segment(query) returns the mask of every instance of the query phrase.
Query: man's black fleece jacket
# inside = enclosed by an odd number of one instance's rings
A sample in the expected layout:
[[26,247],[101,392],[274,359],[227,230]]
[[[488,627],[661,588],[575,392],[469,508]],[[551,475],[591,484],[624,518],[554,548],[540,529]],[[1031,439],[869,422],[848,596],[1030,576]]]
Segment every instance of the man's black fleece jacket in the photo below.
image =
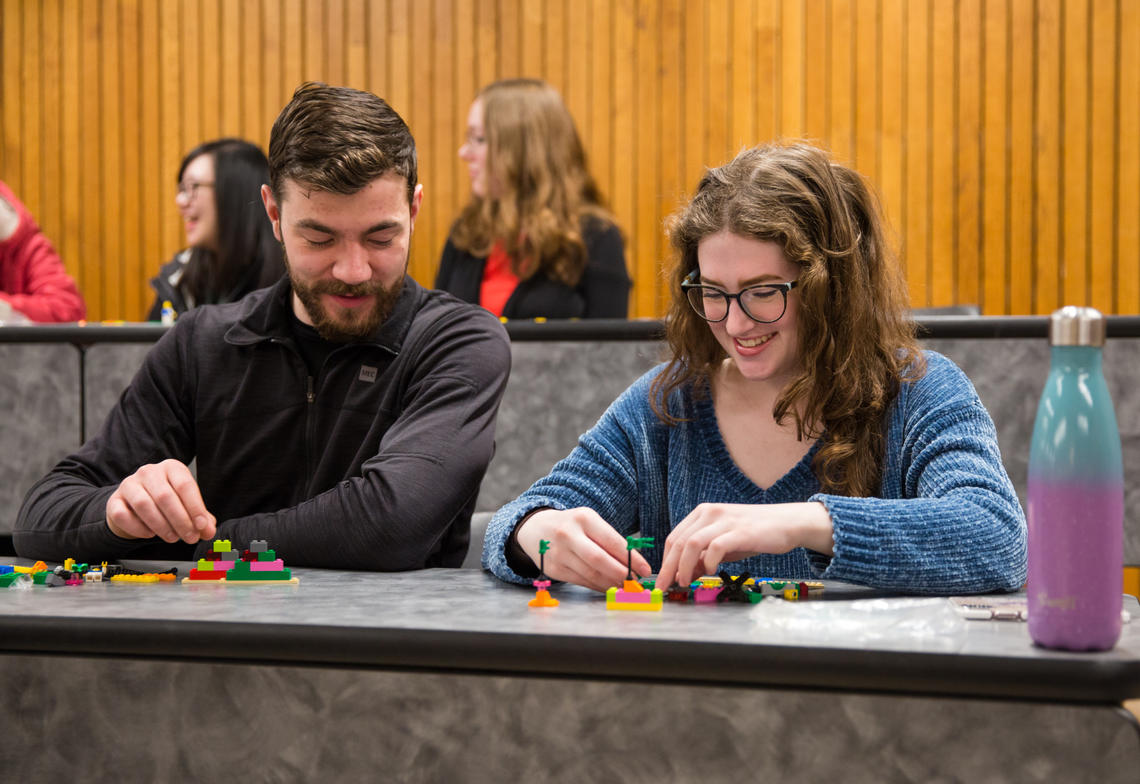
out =
[[98,434],[31,488],[20,510],[14,532],[15,550],[24,557],[59,561],[69,556],[88,561],[129,557],[186,560],[202,553],[207,545],[121,539],[110,532],[105,521],[105,503],[120,482],[143,465],[170,458],[197,463],[197,477],[207,509],[218,519],[218,536],[244,548],[251,539],[265,539],[291,565],[386,571],[460,565],[468,547],[470,519],[481,479],[492,456],[495,418],[509,372],[510,348],[503,326],[488,312],[437,291],[425,290],[408,277],[392,314],[369,341],[337,346],[314,379],[297,351],[289,323],[292,293],[287,277],[274,286],[251,293],[239,302],[190,310],[155,345]]

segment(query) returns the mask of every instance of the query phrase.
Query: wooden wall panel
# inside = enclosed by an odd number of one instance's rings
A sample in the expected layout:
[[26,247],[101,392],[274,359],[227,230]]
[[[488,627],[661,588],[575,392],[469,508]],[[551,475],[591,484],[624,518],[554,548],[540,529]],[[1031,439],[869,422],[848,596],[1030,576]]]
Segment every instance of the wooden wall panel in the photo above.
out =
[[478,87],[498,77],[544,77],[562,92],[579,126],[596,177],[626,233],[634,289],[630,313],[649,318],[663,313],[667,292],[659,270],[669,251],[663,223],[708,166],[722,163],[742,147],[772,139],[812,138],[864,173],[879,190],[916,307],[976,303],[987,313],[1046,313],[1063,303],[1091,304],[1111,313],[1140,313],[1140,4],[1125,0],[534,0],[303,0],[0,0],[0,176],[28,203],[76,276],[95,319],[137,319],[151,302],[147,281],[184,241],[172,196],[181,155],[204,140],[234,134],[266,146],[272,121],[301,80],[316,79],[373,90],[404,115],[417,138],[426,197],[409,268],[417,280],[430,285],[448,228],[469,192],[465,171],[457,157],[469,104]]
[[1119,239],[1117,250],[1118,286],[1117,313],[1140,313],[1140,193],[1136,173],[1140,171],[1140,102],[1134,98],[1140,94],[1140,3],[1123,3],[1120,10],[1118,49],[1121,61],[1120,76],[1117,86],[1119,113],[1117,120],[1117,138],[1119,146],[1116,223],[1115,230]]

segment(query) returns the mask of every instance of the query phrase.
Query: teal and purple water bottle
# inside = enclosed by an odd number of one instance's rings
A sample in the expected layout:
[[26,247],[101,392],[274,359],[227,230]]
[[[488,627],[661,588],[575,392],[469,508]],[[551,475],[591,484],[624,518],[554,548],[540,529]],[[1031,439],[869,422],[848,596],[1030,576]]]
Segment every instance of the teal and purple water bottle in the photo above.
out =
[[1111,397],[1102,371],[1102,350],[1105,339],[1105,318],[1096,309],[1067,306],[1053,313],[1050,320],[1051,367],[1039,405],[1032,438],[1028,479],[1028,630],[1034,642],[1044,647],[1071,650],[1106,650],[1113,647],[1120,636],[1123,582],[1123,474],[1120,438]]

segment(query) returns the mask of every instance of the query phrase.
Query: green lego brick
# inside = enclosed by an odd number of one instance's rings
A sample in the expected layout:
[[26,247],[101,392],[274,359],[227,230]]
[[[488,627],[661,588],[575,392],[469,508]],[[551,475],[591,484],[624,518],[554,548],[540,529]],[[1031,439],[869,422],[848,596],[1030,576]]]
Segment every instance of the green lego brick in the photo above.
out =
[[292,579],[290,569],[286,568],[281,571],[263,572],[251,571],[247,569],[243,570],[234,569],[230,571],[226,578],[228,582],[253,581],[287,581]]

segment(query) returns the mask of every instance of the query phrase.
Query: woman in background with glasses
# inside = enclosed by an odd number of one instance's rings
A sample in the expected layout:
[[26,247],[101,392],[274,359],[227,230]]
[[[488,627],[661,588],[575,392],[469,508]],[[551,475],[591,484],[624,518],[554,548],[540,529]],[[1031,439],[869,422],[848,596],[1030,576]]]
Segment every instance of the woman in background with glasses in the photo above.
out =
[[493,83],[482,90],[469,108],[466,139],[458,154],[466,164],[471,182],[471,198],[454,224],[442,254],[435,287],[506,318],[626,318],[631,284],[626,270],[622,237],[587,168],[586,157],[572,118],[556,89],[537,79],[513,79]]
[[1026,521],[1001,460],[994,425],[966,376],[944,356],[919,350],[900,266],[885,244],[877,204],[861,177],[811,146],[754,147],[705,175],[690,203],[671,222],[670,235],[677,257],[669,274],[673,293],[667,330],[672,359],[631,385],[551,473],[497,513],[487,528],[483,564],[506,581],[525,582],[536,573],[541,539],[551,543],[543,558],[545,575],[600,590],[621,584],[627,573],[626,535],[653,537],[655,549],[632,553],[633,569],[643,576],[657,570],[660,589],[718,572],[787,579],[833,579],[916,593],[965,593],[1018,589],[1026,577]]
[[164,301],[169,301],[177,314],[199,305],[236,301],[249,292],[276,282],[285,272],[280,245],[274,237],[260,197],[261,184],[268,184],[268,161],[259,147],[244,140],[227,138],[205,143],[193,149],[184,157],[179,170],[175,202],[183,219],[188,245],[163,267],[150,283],[157,293],[147,320],[159,320]]

